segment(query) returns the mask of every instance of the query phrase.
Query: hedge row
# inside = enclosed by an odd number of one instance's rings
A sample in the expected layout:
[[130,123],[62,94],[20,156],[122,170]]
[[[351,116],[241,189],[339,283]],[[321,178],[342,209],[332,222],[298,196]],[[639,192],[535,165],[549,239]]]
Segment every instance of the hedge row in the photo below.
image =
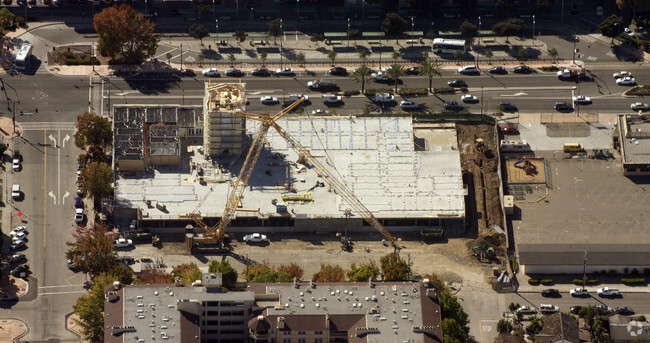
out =
[[[587,285],[594,285],[599,283],[599,280],[597,279],[587,279],[586,282]],[[573,283],[576,285],[581,285],[583,284],[583,280],[581,279],[575,278],[577,279],[573,279]]]
[[428,90],[425,88],[401,88],[403,89],[398,89],[398,93],[399,95],[408,96],[424,96],[428,95]]
[[458,89],[462,91],[466,91],[467,89],[467,87],[454,88],[455,87],[442,87],[438,88],[434,88],[434,93],[449,93],[454,92]]
[[361,94],[359,90],[347,90],[342,93],[342,95],[347,97],[357,95]]
[[646,279],[644,278],[622,278],[621,281],[622,283],[627,284],[642,284],[646,282]]
[[553,65],[554,66],[545,66],[538,68],[541,70],[546,72],[550,72],[559,71],[559,68],[557,66]]
[[382,89],[367,89],[363,92],[367,96],[375,96],[375,94],[380,93],[385,93],[394,94],[394,93],[393,89],[384,88]]
[[66,58],[65,63],[67,65],[91,65],[93,64],[98,65],[100,64],[99,61],[95,60],[93,61],[92,62],[90,58],[78,59],[70,59]]
[[539,285],[540,283],[544,285],[550,285],[554,283],[552,279],[534,279],[532,278],[527,280],[530,285]]
[[542,279],[540,282],[544,285],[548,285],[553,284],[553,280],[551,279]]

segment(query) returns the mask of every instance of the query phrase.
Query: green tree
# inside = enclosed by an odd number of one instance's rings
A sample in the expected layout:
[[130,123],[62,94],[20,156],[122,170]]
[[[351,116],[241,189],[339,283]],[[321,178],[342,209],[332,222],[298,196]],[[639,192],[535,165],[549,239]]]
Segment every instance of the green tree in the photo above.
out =
[[5,143],[0,143],[0,157],[7,151],[8,147]]
[[387,74],[392,77],[395,81],[395,93],[397,93],[398,85],[401,77],[405,75],[405,70],[403,66],[401,65],[393,64],[395,65],[390,66],[386,71]]
[[262,62],[262,66],[264,66],[267,59],[268,55],[265,51],[261,51],[263,52],[260,52],[259,56]]
[[172,268],[171,275],[175,278],[180,277],[182,284],[190,284],[198,280],[202,280],[202,274],[196,263],[188,263],[182,264]]
[[513,326],[511,322],[506,319],[503,319],[503,318],[499,320],[497,324],[497,332],[502,333],[508,333],[512,331],[513,330]]
[[520,35],[524,27],[524,23],[522,19],[518,18],[510,18],[508,20],[496,23],[492,28],[492,31],[497,35],[506,37],[506,42],[509,43],[509,36]]
[[268,34],[273,37],[277,40],[277,37],[281,36],[283,33],[282,20],[278,18],[277,18],[272,21],[268,23]]
[[463,327],[452,318],[444,318],[441,323],[440,326],[443,336],[443,343],[462,343],[467,342],[468,335],[465,331]]
[[205,26],[201,24],[192,24],[189,29],[189,32],[190,36],[196,39],[199,39],[203,46],[202,39],[209,36],[209,32]]
[[633,10],[633,17],[636,17],[636,13],[645,11],[650,10],[650,0],[616,0],[616,3],[619,8],[619,9],[632,8]]
[[354,81],[362,83],[361,84],[361,93],[364,94],[365,89],[365,85],[366,79],[370,77],[371,75],[371,71],[364,63],[363,65],[351,73],[350,76]]
[[168,61],[168,65],[169,64],[172,57],[173,57],[171,53],[167,52],[169,53],[166,53],[165,57],[166,57]]
[[447,318],[454,319],[462,328],[463,326],[465,332],[469,334],[469,319],[467,314],[462,307],[458,301],[457,297],[452,295],[447,288],[441,289],[443,290],[438,289],[438,295],[439,301],[441,308],[441,314],[442,318]]
[[492,56],[493,58],[493,53],[491,49],[487,49],[485,55],[488,60],[488,63],[490,63]]
[[14,20],[16,16],[12,13],[5,7],[4,7],[0,9],[0,30],[14,25]]
[[365,66],[368,55],[368,54],[367,50],[361,50],[363,51],[359,52],[359,58],[361,59],[363,66],[364,64]]
[[238,275],[237,271],[233,268],[227,260],[220,261],[216,260],[211,260],[208,267],[208,271],[211,273],[222,273],[222,283],[225,288],[230,289],[234,288],[237,281]]
[[356,29],[353,29],[349,31],[348,38],[351,39],[355,40],[355,46],[356,44],[356,40],[360,38],[361,38],[362,35],[360,30]]
[[108,164],[101,162],[90,162],[82,169],[78,185],[79,189],[89,196],[94,199],[97,203],[111,194],[113,190],[114,175],[112,169]]
[[476,25],[467,21],[465,21],[460,25],[459,30],[461,33],[462,37],[473,37],[477,35],[478,29]]
[[393,252],[384,256],[380,260],[380,265],[384,281],[405,281],[409,280],[410,271],[410,267],[406,261]]
[[123,57],[129,63],[139,63],[147,56],[151,56],[155,55],[160,36],[154,33],[154,24],[137,12],[130,6],[122,3],[121,5],[104,8],[100,13],[95,14],[93,23],[98,36],[98,42],[97,49],[102,55],[111,57],[114,61],[119,57]]
[[557,52],[556,48],[551,48],[548,52],[549,56],[554,60],[556,60],[558,56],[558,50]]
[[399,60],[399,59],[401,56],[401,54],[397,51],[393,51],[391,55],[392,59],[395,61]]
[[305,53],[303,52],[298,52],[296,55],[296,60],[300,66],[304,65],[305,63]]
[[531,319],[529,324],[527,327],[527,332],[530,334],[536,334],[540,332],[543,326],[543,319],[535,317]]
[[319,42],[324,40],[324,36],[323,35],[318,33],[314,33],[310,38],[310,41],[315,42]]
[[233,67],[235,62],[236,62],[236,58],[237,59],[234,54],[231,53],[227,55],[227,58],[229,62],[231,67]]
[[321,268],[318,272],[313,275],[313,281],[318,282],[341,282],[345,280],[345,272],[342,267],[337,265],[325,264],[321,264]]
[[206,4],[199,4],[197,7],[197,12],[199,16],[200,17],[201,17],[212,12],[212,7]]
[[462,51],[458,50],[456,50],[454,54],[454,58],[457,62],[461,60],[462,59],[464,55]]
[[78,162],[81,162],[84,166],[91,162],[102,162],[108,164],[110,160],[110,156],[104,152],[104,148],[99,146],[93,145],[86,149],[85,153],[81,153],[78,157]]
[[355,263],[352,263],[349,270],[347,271],[347,275],[348,281],[355,282],[366,282],[370,278],[376,281],[380,273],[379,269],[375,262],[371,260],[370,262],[366,263],[362,263],[357,266]]
[[613,42],[615,37],[621,33],[623,24],[623,17],[615,15],[611,15],[602,22],[599,26],[599,30],[603,36],[612,38],[611,44]]
[[512,312],[516,311],[519,307],[519,304],[516,304],[513,302],[512,301],[508,307],[509,311]]
[[432,85],[433,79],[435,75],[441,77],[441,70],[442,66],[439,61],[426,59],[420,63],[420,69],[419,74],[428,78],[429,82],[429,91],[433,93]]
[[331,61],[331,65],[334,66],[335,60],[337,56],[337,52],[333,50],[329,51],[327,56]]
[[395,35],[400,34],[406,29],[407,23],[399,14],[395,13],[387,13],[386,17],[381,26],[381,29],[388,35]]
[[111,124],[106,118],[91,112],[85,112],[78,116],[76,125],[77,131],[75,135],[75,142],[76,146],[82,149],[86,149],[89,146],[98,146],[103,148],[112,145],[113,135]]
[[118,263],[118,255],[112,238],[109,234],[108,227],[103,224],[95,224],[91,226],[77,226],[73,235],[74,240],[70,242],[66,242],[68,249],[66,252],[66,258],[72,260],[77,270],[95,275],[106,272],[115,267]]
[[519,59],[524,59],[526,57],[526,53],[525,49],[521,48],[518,51],[518,55]]
[[245,41],[247,36],[246,32],[242,30],[237,30],[239,31],[235,31],[234,35],[236,39],[240,42],[244,42]]

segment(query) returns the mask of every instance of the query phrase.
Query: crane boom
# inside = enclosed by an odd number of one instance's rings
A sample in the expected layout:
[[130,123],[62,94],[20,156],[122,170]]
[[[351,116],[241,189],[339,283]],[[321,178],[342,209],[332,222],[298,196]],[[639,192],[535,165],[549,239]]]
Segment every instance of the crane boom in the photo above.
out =
[[391,242],[394,243],[395,239],[374,216],[347,187],[347,186],[331,173],[331,171],[317,159],[312,156],[310,152],[289,134],[289,133],[274,122],[273,121],[272,125],[280,135],[284,137],[294,150],[301,156],[305,156],[305,159],[311,164],[316,167],[325,179],[329,182],[332,187],[353,209],[355,211],[360,214],[365,221],[379,232]]

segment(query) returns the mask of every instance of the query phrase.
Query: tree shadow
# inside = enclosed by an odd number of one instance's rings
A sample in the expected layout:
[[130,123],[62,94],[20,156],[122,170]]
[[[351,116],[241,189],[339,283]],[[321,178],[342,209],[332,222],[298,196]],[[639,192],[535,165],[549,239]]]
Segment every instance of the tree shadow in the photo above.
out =
[[201,53],[204,57],[204,58],[214,60],[219,60],[223,59],[223,56],[218,52],[212,49],[203,49],[202,48]]
[[257,52],[255,50],[251,49],[245,49],[244,54],[248,57],[253,58],[257,58],[258,56]]
[[256,50],[258,53],[265,52],[268,54],[269,53],[280,53],[280,47],[257,47]]
[[224,54],[231,54],[229,53],[236,54],[240,54],[242,53],[242,49],[239,47],[221,47],[223,48],[218,48],[218,52]]

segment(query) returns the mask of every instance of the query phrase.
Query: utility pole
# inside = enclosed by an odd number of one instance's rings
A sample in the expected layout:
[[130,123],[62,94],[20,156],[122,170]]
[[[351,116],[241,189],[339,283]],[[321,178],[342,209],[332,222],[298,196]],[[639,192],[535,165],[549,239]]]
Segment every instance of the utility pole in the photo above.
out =
[[181,67],[181,71],[183,68],[183,52],[182,47],[183,47],[181,43],[180,46],[180,55]]
[[280,19],[280,26],[281,32],[283,36],[281,39],[280,57],[281,63],[281,68],[279,69],[283,69],[283,55],[282,57],[283,51],[283,41],[284,37],[283,26],[283,21],[284,20]]
[[481,44],[481,18],[479,15],[478,20],[478,26],[479,42],[479,47]]
[[586,281],[586,269],[587,257],[587,253],[585,249],[583,257],[583,283],[582,287],[583,291],[585,289]]
[[573,43],[573,64],[575,64],[576,47],[576,36],[574,32],[572,37]]
[[347,18],[347,32],[348,48],[350,45],[350,18]]

